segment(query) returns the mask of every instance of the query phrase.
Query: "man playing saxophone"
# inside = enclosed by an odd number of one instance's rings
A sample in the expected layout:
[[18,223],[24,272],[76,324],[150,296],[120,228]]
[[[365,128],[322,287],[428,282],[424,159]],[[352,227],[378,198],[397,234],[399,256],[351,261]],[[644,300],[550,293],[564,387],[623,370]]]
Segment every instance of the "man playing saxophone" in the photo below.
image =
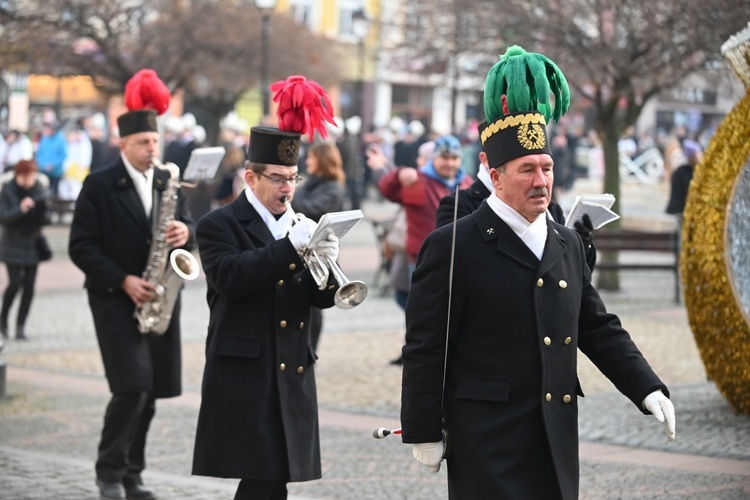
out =
[[[297,218],[284,202],[292,199],[299,180],[297,164],[301,132],[307,132],[307,128],[295,130],[253,126],[244,177],[249,187],[232,203],[207,214],[199,221],[196,234],[208,289],[207,298],[210,312],[201,405],[197,429],[192,474],[241,479],[234,499],[287,499],[287,483],[321,478],[321,467],[314,365],[317,357],[310,341],[310,307],[331,308],[338,286],[331,275],[322,290],[305,266],[303,256],[306,250],[314,251],[322,259],[329,257],[335,261],[338,254],[338,240],[334,238],[306,249],[317,224],[304,217]],[[292,77],[282,84],[299,85],[300,94],[312,93],[309,103],[325,101],[314,94],[303,77]],[[286,121],[279,118],[280,128]]]
[[[106,375],[112,396],[106,410],[96,464],[96,481],[101,499],[154,499],[156,494],[142,484],[141,473],[145,467],[145,444],[149,425],[155,413],[155,399],[178,396],[181,392],[180,300],[176,300],[169,325],[163,335],[140,333],[134,311],[155,297],[155,284],[142,277],[148,262],[152,239],[164,237],[169,248],[191,247],[193,238],[193,222],[179,193],[172,222],[164,225],[163,234],[159,234],[162,194],[168,186],[171,173],[152,166],[160,145],[155,116],[168,108],[169,91],[151,70],[142,70],[126,86],[125,102],[154,109],[132,109],[118,118],[121,155],[115,163],[91,173],[85,180],[76,205],[70,234],[69,251],[71,259],[85,273],[85,284]],[[143,102],[139,95],[163,95],[159,102]]]

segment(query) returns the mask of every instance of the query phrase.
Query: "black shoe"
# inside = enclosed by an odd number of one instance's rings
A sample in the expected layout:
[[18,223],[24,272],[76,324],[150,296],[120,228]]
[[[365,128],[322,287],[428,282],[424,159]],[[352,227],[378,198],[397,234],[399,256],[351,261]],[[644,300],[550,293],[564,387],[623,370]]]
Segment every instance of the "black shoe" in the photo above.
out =
[[0,325],[0,332],[4,338],[8,339],[8,327],[7,323],[3,323],[1,324]]
[[25,329],[24,326],[19,326],[17,327],[16,338],[18,340],[28,340],[28,339],[25,333]]
[[125,488],[127,500],[153,500],[157,499],[155,492],[140,484],[136,484]]
[[394,365],[403,365],[402,357],[400,355],[399,357],[393,360],[391,360],[389,364]]
[[101,481],[97,478],[96,483],[99,490],[99,496],[100,500],[126,500],[125,490],[122,484],[118,483],[110,483]]

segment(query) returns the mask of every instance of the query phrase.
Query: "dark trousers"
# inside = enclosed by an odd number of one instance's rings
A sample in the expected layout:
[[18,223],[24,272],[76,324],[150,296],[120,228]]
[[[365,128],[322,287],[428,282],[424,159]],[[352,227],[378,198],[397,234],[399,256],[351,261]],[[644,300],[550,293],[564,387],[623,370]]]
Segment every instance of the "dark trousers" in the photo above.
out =
[[142,392],[113,394],[106,409],[96,465],[97,478],[104,482],[123,484],[127,487],[141,483],[140,475],[145,467],[145,454],[146,438],[150,423],[155,413],[155,399],[148,393]]
[[0,312],[0,324],[7,327],[8,315],[13,302],[20,289],[23,289],[16,324],[20,326],[24,326],[30,308],[34,293],[34,288],[37,271],[37,266],[20,266],[8,264],[7,269],[9,282],[3,296],[2,309]]
[[235,495],[234,500],[287,500],[287,489],[285,480],[256,480],[242,479],[239,484]]

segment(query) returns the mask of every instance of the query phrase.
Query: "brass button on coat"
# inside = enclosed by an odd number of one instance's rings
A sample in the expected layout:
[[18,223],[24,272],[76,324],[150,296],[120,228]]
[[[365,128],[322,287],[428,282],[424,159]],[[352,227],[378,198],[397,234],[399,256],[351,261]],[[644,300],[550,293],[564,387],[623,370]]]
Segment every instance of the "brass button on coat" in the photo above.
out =
[[300,330],[304,328],[305,324],[304,322],[300,322],[298,327]]
[[544,340],[544,344],[548,346],[551,345],[551,339],[548,337],[544,337],[543,342]]
[[565,345],[570,344],[571,340],[572,341],[571,337],[566,337],[564,341]]
[[565,396],[564,394],[563,401],[565,403],[570,403],[572,398],[571,397],[571,396],[566,394]]
[[286,328],[287,324],[287,321],[285,320],[281,320],[280,323],[279,322],[281,328]]
[[289,269],[292,271],[294,271],[296,269],[296,265],[297,264],[293,263],[289,265]]
[[537,286],[540,287],[542,287],[544,283],[543,279],[541,278],[539,278],[537,282]]
[[559,287],[563,289],[567,288],[567,282],[564,280],[560,280],[559,283]]
[[551,401],[552,397],[553,396],[549,393],[547,393],[545,397],[546,401]]
[[287,366],[283,363],[281,363],[279,369],[280,367],[280,371],[285,371],[286,367]]
[[300,366],[296,370],[298,374],[302,374],[304,370],[304,367]]
[[279,280],[277,284],[280,286],[283,286],[284,284],[284,280],[282,279],[280,280]]

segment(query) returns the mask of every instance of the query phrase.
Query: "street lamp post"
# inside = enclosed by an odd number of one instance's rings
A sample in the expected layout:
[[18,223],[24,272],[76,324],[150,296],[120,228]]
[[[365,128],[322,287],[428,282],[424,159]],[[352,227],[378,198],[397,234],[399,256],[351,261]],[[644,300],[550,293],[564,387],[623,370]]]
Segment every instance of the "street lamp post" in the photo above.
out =
[[263,118],[270,114],[270,97],[268,67],[269,57],[270,27],[271,15],[277,4],[277,0],[255,0],[256,7],[261,13],[262,18],[261,35],[261,54],[260,77],[260,82]]
[[365,41],[370,29],[370,20],[366,12],[362,9],[358,9],[352,13],[352,31],[358,42],[358,64],[357,87],[357,109],[364,127],[369,121],[366,116],[367,112],[365,108],[364,90],[365,70],[366,57],[365,50]]

